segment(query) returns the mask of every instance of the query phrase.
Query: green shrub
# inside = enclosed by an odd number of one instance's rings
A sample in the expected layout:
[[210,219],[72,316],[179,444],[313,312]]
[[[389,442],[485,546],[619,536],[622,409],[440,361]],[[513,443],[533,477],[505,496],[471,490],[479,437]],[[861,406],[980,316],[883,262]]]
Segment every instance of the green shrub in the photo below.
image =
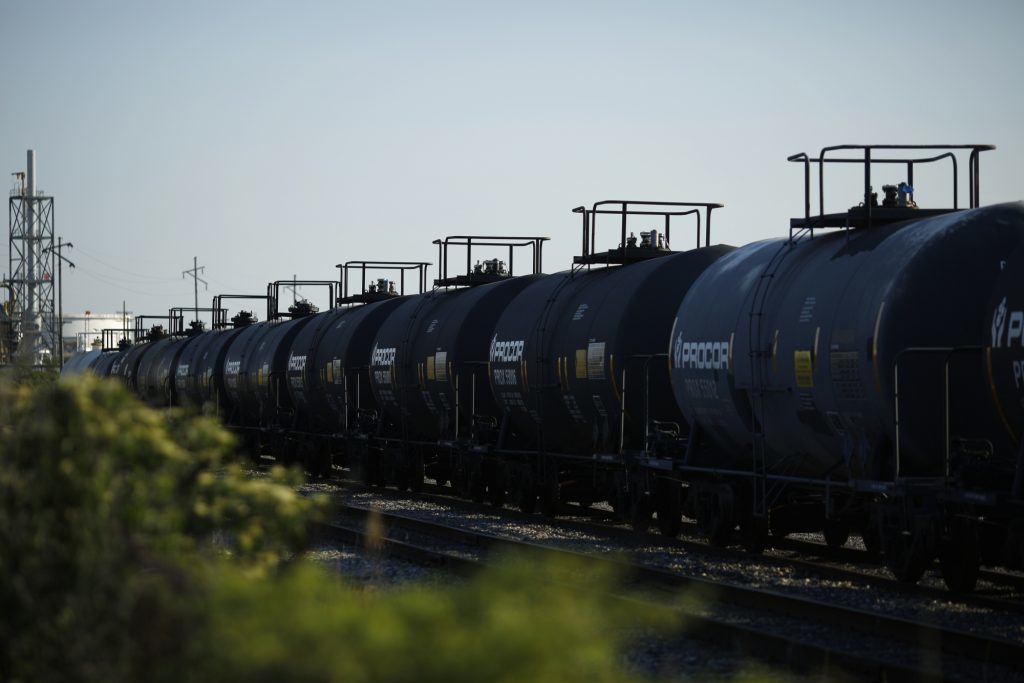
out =
[[620,640],[627,625],[653,623],[651,614],[598,596],[558,587],[558,581],[537,582],[538,574],[557,580],[567,571],[597,590],[613,579],[577,566],[551,568],[526,559],[449,586],[374,590],[350,585],[321,566],[299,559],[311,520],[324,513],[323,503],[295,494],[296,475],[278,469],[268,478],[252,480],[225,459],[233,440],[214,422],[177,413],[150,411],[115,383],[85,378],[39,387],[0,387],[0,681],[586,681],[590,683],[628,679],[619,662]]
[[133,680],[148,672],[156,654],[171,658],[181,649],[183,629],[201,616],[188,602],[195,592],[191,573],[198,559],[219,554],[215,540],[228,535],[236,561],[252,573],[263,571],[284,556],[302,547],[309,518],[318,504],[293,492],[294,476],[278,470],[270,480],[250,480],[223,459],[231,444],[230,435],[210,420],[148,410],[115,383],[85,378],[33,387],[0,388],[0,641],[0,679],[41,680]]

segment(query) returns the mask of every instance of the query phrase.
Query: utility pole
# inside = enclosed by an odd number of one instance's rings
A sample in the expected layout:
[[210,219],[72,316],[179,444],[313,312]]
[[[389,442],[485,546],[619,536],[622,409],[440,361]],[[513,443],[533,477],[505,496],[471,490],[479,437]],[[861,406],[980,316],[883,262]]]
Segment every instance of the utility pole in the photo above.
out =
[[56,352],[59,360],[59,367],[63,368],[64,353],[63,340],[62,290],[63,279],[62,272],[62,265],[66,261],[71,269],[75,269],[75,264],[63,255],[62,250],[65,248],[73,248],[72,242],[64,243],[62,237],[58,237],[57,244],[44,248],[41,253],[54,252],[58,263],[58,321],[57,346]]
[[293,274],[293,285],[285,285],[285,289],[290,289],[293,294],[293,305],[297,304],[297,274]]
[[195,302],[195,320],[199,321],[198,306],[198,285],[201,281],[204,285],[204,290],[208,290],[208,283],[197,275],[201,272],[205,272],[205,266],[201,267],[197,265],[197,257],[193,257],[194,265],[192,269],[182,271],[183,279],[190,275],[194,280]]

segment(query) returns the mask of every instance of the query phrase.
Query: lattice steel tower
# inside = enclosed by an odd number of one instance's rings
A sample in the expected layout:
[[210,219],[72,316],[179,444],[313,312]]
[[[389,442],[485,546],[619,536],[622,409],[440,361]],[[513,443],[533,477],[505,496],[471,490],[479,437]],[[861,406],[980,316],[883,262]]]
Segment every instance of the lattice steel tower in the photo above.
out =
[[8,282],[11,295],[8,303],[12,342],[16,353],[37,365],[59,353],[61,332],[57,327],[55,312],[53,266],[54,216],[53,197],[43,195],[36,185],[35,151],[27,150],[27,172],[14,174],[18,181],[9,198],[9,241],[10,277]]

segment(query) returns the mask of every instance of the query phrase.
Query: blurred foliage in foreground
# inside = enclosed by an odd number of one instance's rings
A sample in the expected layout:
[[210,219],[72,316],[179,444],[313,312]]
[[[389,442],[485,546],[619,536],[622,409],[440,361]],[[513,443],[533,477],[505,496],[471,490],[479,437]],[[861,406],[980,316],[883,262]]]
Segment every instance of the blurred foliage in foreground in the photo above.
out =
[[[349,586],[321,567],[299,559],[311,520],[324,513],[324,502],[295,494],[296,475],[278,469],[266,479],[249,479],[227,459],[233,440],[215,422],[178,413],[150,411],[114,383],[83,378],[44,386],[0,388],[0,681],[589,681],[627,680],[619,654],[624,625],[651,623],[651,617],[592,593],[579,593],[534,580],[553,569],[524,563],[445,588],[408,587],[380,592]],[[612,577],[590,576],[587,584],[597,589]]]

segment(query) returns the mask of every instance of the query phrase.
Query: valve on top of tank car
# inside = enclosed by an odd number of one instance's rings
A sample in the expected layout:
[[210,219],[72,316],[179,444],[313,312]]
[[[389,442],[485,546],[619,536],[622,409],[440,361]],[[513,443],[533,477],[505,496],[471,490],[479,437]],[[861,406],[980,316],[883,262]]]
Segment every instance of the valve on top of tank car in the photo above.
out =
[[665,235],[657,230],[643,231],[640,233],[641,241],[640,248],[650,248],[660,250],[669,250],[668,244]]
[[395,282],[386,278],[378,278],[375,283],[371,283],[367,288],[366,294],[384,294],[393,295],[397,294]]
[[303,299],[288,307],[288,312],[293,319],[312,315],[314,315],[319,312],[319,308],[307,300]]
[[256,323],[258,320],[252,311],[241,310],[239,313],[232,317],[231,320],[233,327],[237,328],[242,327]]
[[[882,202],[882,207],[887,208],[917,208],[917,205],[912,196],[915,189],[906,182],[901,182],[897,185],[885,185],[882,187],[885,196]],[[874,193],[872,197],[877,197]]]
[[[653,249],[663,251],[671,251],[665,234],[653,229],[652,230],[640,232],[640,241],[638,246],[638,240],[634,233],[630,233],[624,246],[628,249],[636,248],[649,249]],[[622,243],[619,248],[623,248]]]
[[480,274],[504,276],[509,274],[505,262],[499,259],[495,258],[476,263],[473,270],[474,274]]

